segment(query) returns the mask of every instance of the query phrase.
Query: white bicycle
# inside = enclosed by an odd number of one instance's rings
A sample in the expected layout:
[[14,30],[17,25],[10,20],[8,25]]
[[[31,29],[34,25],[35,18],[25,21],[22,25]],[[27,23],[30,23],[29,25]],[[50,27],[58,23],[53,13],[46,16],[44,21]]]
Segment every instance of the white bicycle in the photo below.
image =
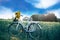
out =
[[[14,35],[17,36],[17,35],[21,35],[22,33],[24,33],[24,32],[27,33],[28,37],[30,37],[31,39],[34,39],[34,40],[39,40],[39,38],[41,34],[41,29],[42,29],[40,25],[38,22],[34,22],[34,21],[20,21],[21,22],[17,21],[10,24],[8,28],[8,31],[10,35]],[[24,22],[27,22],[24,24]],[[25,24],[26,24],[26,25]],[[29,39],[28,40],[29,40]]]

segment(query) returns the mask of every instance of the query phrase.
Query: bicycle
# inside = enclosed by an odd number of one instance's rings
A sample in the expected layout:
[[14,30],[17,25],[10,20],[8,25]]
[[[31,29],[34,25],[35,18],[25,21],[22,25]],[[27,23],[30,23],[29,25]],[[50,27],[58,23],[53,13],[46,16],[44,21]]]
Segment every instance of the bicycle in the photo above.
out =
[[[17,36],[18,34],[18,36],[22,34],[23,33],[27,33],[27,35],[30,35],[26,37],[30,37],[31,39],[38,40],[38,39],[40,36],[39,35],[41,34],[41,30],[42,28],[38,22],[30,21],[19,21],[21,22],[17,21],[15,22],[13,22],[13,23],[9,25],[8,30],[8,31],[10,35],[14,35]],[[24,25],[24,22],[28,22],[27,25]],[[39,31],[40,31],[40,32],[39,33]]]

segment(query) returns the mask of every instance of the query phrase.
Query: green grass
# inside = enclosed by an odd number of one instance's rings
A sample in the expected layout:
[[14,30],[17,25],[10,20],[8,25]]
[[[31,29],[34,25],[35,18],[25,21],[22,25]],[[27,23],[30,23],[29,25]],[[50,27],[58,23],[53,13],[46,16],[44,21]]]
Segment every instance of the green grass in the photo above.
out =
[[[42,33],[40,39],[41,40],[60,40],[60,23],[58,22],[39,22],[42,28]],[[0,20],[0,40],[9,40],[8,27],[12,22],[13,21],[5,20]],[[22,40],[27,40],[27,36],[26,38],[27,34],[25,33],[24,33],[19,36],[21,39]],[[18,37],[14,37],[18,40],[20,39]],[[14,38],[13,40],[15,40]],[[24,38],[24,36],[25,36],[25,37]]]
[[[42,37],[43,40],[43,37],[45,36],[47,40],[48,39],[48,40],[60,40],[59,36],[60,37],[60,31],[59,31],[60,30],[60,23],[59,22],[41,22],[41,25],[44,32],[42,34],[44,36]],[[44,33],[45,32],[45,33]]]

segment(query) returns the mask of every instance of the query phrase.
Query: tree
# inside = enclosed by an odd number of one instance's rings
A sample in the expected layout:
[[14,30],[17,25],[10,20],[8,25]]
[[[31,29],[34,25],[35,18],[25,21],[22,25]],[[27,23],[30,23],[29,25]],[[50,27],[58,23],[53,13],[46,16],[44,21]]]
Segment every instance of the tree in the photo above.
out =
[[35,14],[31,16],[34,22],[35,21],[57,21],[57,18],[54,13],[50,13],[46,14]]

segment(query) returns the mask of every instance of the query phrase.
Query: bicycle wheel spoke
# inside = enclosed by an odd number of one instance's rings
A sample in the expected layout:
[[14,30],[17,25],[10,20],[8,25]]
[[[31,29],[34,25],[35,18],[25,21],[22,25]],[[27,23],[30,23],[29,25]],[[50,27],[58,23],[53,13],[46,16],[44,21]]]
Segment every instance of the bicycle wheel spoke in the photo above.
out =
[[[20,23],[19,25],[15,23],[11,25],[10,25],[9,29],[7,30],[9,30],[9,34],[13,35],[11,34],[16,35],[17,35],[22,32],[23,27]],[[17,25],[18,25],[18,26],[17,27]]]
[[[30,26],[32,28],[28,29],[30,30],[29,34],[31,38],[36,39],[34,38],[39,38],[40,33],[40,29],[39,25],[35,23],[31,23]],[[33,30],[35,31],[32,31]]]

